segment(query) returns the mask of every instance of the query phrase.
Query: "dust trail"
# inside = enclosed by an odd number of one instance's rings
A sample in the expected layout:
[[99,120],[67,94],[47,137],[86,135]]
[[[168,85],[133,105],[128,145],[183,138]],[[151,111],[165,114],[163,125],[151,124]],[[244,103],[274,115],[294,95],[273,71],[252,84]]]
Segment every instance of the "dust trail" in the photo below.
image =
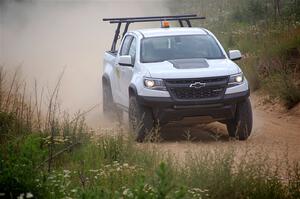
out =
[[[37,0],[28,1],[24,0],[0,0],[0,63],[13,70],[17,66],[21,65],[23,74],[33,89],[34,81],[37,78],[39,85],[47,88],[53,88],[60,73],[65,69],[65,74],[62,82],[61,95],[61,104],[63,109],[73,112],[79,109],[85,110],[95,105],[101,103],[101,87],[102,57],[105,50],[109,49],[114,31],[114,26],[101,22],[101,18],[106,17],[132,16],[164,15],[168,12],[163,1],[127,1],[123,0],[119,1],[97,1],[93,0],[77,1],[63,0],[59,1]],[[94,126],[98,125],[101,119],[101,105],[87,117],[89,123]]]

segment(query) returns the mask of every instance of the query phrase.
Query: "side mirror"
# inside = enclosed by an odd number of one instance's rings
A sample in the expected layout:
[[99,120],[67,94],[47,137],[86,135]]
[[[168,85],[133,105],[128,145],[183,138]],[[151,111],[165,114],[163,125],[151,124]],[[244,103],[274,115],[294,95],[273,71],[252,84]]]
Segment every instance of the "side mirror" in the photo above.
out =
[[239,60],[242,58],[241,52],[238,50],[230,50],[229,53],[229,57],[232,61]]
[[121,55],[123,56],[119,56],[119,62],[118,60],[119,65],[124,66],[133,66],[132,59],[130,55]]

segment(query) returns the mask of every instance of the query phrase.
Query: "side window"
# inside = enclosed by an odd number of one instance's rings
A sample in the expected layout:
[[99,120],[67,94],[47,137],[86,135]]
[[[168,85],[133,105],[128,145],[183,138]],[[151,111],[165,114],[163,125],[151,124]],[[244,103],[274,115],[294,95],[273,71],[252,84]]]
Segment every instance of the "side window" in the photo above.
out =
[[130,44],[132,40],[133,37],[129,35],[127,36],[126,36],[123,43],[121,48],[120,55],[128,55]]
[[136,53],[136,40],[134,37],[133,39],[130,46],[129,51],[129,53],[128,53],[132,58],[132,63],[134,64],[135,63]]

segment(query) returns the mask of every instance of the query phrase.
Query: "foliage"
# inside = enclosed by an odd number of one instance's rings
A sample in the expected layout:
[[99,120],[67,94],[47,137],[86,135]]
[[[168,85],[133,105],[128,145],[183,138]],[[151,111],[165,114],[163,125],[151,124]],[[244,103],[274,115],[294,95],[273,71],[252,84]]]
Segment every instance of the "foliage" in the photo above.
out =
[[2,149],[0,155],[0,193],[5,193],[15,198],[22,193],[32,193],[36,196],[42,196],[43,191],[43,187],[41,187],[40,182],[41,177],[42,173],[36,171],[37,164],[41,162],[46,155],[46,151],[40,148],[41,141],[41,137],[37,134],[31,134],[26,136],[15,139],[7,144],[6,143],[6,148]]
[[[90,140],[80,147],[63,155],[61,159],[55,159],[61,163],[56,164],[50,173],[41,168],[36,170],[37,166],[48,153],[40,147],[41,138],[36,134],[32,134],[23,139],[13,143],[1,157],[1,193],[12,193],[16,196],[22,193],[27,193],[44,198],[154,198],[285,198],[298,198],[300,185],[299,164],[287,164],[281,159],[277,162],[271,161],[263,150],[253,150],[252,145],[242,149],[236,147],[205,149],[196,152],[188,151],[186,158],[180,165],[169,159],[168,154],[154,153],[156,147],[144,148],[132,144],[132,140],[127,139],[124,135],[100,137],[97,141]],[[112,162],[107,153],[115,154],[115,148],[108,148],[105,154],[101,152],[108,141],[117,143],[123,149],[117,159]],[[283,182],[281,172],[287,173]],[[155,161],[143,162],[147,158]],[[239,161],[235,161],[238,155]]]

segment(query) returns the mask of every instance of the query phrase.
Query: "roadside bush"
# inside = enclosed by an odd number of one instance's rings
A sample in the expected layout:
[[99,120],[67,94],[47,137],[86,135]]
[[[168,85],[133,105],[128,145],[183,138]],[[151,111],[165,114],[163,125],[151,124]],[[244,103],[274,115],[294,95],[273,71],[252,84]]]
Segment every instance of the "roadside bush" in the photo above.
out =
[[13,129],[13,126],[15,122],[15,119],[13,115],[5,112],[0,112],[0,134],[2,139],[2,136],[5,136],[5,134],[9,133],[10,130]]
[[279,71],[268,76],[264,81],[264,87],[270,95],[271,96],[269,97],[282,99],[286,107],[289,109],[293,107],[300,102],[300,85],[297,85],[297,80],[293,78],[293,74],[288,73],[284,72],[279,73]]
[[234,9],[232,14],[232,18],[234,21],[243,22],[254,23],[260,20],[265,19],[268,15],[268,7],[266,3],[260,0],[252,0],[250,1],[239,1],[236,8]]
[[39,135],[35,134],[31,134],[25,136],[19,137],[7,144],[5,148],[1,147],[0,160],[1,158],[0,169],[0,193],[5,193],[5,195],[15,198],[23,193],[31,193],[35,196],[40,197],[44,194],[43,188],[40,183],[42,182],[42,171],[36,168],[46,155],[46,151],[40,148],[41,143],[41,139]]

